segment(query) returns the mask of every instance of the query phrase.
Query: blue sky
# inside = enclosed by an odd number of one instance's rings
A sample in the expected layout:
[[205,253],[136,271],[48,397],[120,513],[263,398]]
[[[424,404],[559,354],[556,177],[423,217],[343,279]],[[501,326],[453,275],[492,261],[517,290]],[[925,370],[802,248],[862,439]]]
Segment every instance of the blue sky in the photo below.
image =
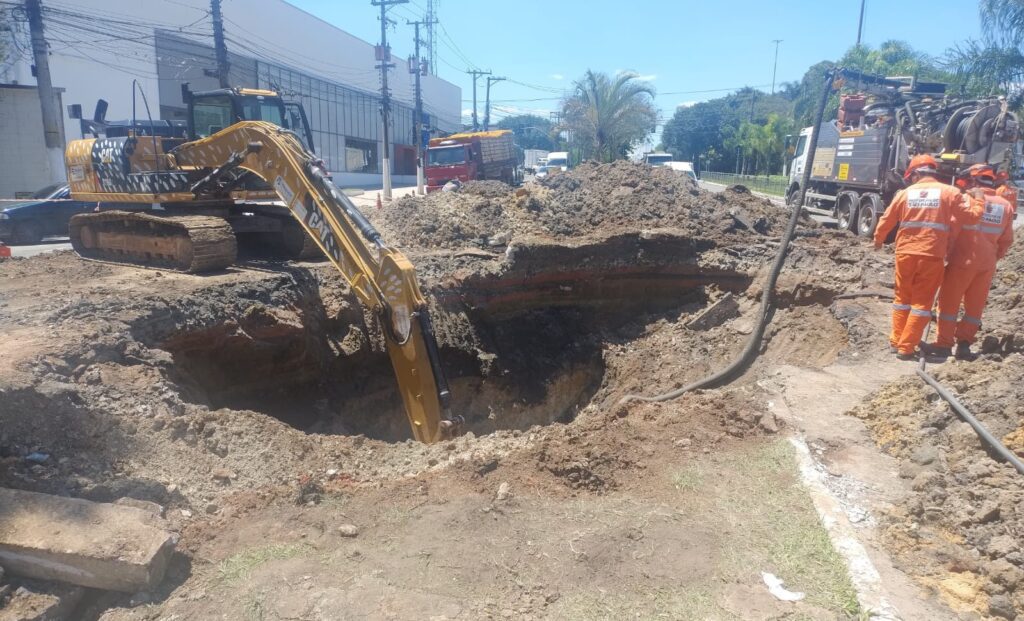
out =
[[[463,71],[470,64],[522,83],[502,82],[491,87],[497,117],[517,111],[545,112],[556,108],[558,96],[589,68],[602,71],[634,70],[651,81],[659,92],[657,103],[667,119],[679,104],[709,99],[747,85],[770,90],[775,39],[780,39],[777,82],[798,80],[809,65],[824,59],[838,59],[856,40],[859,3],[816,0],[616,0],[522,0],[499,2],[492,0],[435,0],[441,22],[438,75],[462,87],[465,110],[471,107],[471,80]],[[957,41],[980,36],[977,2],[973,0],[931,0],[925,3],[867,0],[863,41],[872,46],[890,39],[903,39],[919,50],[939,57]],[[288,0],[294,4],[369,42],[379,41],[379,9],[366,0]],[[393,51],[400,58],[411,54],[413,33],[406,20],[421,18],[428,0],[413,0],[391,9],[389,15],[400,23],[388,32]]]

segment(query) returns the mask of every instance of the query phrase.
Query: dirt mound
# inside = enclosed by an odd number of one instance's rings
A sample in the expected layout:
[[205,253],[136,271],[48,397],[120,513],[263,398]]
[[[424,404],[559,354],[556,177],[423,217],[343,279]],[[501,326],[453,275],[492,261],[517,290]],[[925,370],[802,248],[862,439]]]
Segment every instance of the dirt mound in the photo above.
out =
[[660,228],[672,228],[693,236],[714,237],[734,233],[760,236],[782,233],[789,213],[767,200],[735,188],[716,194],[700,189],[693,180],[670,169],[618,161],[610,164],[585,163],[569,171],[555,174],[517,190],[499,182],[469,182],[458,192],[438,192],[425,197],[405,197],[371,214],[389,241],[401,247],[416,246],[450,248],[476,247],[502,247],[514,239],[530,236],[565,239]]
[[[1015,618],[1005,611],[1024,612],[1024,554],[1020,536],[1024,531],[1024,478],[1007,464],[994,461],[971,428],[917,378],[909,378],[889,385],[852,413],[867,422],[880,448],[901,460],[900,476],[911,480],[912,495],[889,515],[887,537],[906,562],[906,569],[930,585],[951,605],[1003,618]],[[949,387],[987,428],[1020,456],[1024,458],[1024,357],[1014,353],[1002,363],[988,362],[945,364],[935,375],[940,382]]]

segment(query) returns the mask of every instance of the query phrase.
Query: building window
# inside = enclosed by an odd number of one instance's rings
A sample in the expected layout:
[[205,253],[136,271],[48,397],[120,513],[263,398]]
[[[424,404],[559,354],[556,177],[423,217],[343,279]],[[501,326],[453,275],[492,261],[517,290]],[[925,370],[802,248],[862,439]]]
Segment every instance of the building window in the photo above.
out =
[[371,173],[376,173],[380,172],[378,163],[377,150],[377,143],[369,141],[350,138],[346,138],[345,143],[346,169],[348,172]]

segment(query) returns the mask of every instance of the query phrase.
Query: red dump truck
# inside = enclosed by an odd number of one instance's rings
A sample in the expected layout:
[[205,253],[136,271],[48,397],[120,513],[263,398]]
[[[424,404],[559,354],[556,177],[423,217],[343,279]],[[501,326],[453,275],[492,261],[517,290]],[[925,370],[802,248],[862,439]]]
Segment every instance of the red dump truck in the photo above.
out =
[[511,185],[521,181],[520,153],[513,141],[513,133],[507,129],[493,131],[457,133],[446,137],[431,139],[427,148],[425,172],[428,192],[439,190],[447,183],[454,180],[465,182],[472,180],[499,180]]

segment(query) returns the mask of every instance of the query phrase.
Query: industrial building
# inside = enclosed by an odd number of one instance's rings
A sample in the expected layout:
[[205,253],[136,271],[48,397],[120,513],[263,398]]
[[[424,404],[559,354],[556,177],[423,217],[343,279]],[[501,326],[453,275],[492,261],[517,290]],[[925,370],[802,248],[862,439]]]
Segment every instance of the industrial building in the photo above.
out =
[[[43,0],[43,21],[53,85],[60,99],[64,139],[71,140],[83,137],[80,121],[68,117],[68,106],[79,104],[88,118],[100,98],[110,103],[106,119],[185,119],[181,85],[187,82],[193,91],[218,88],[209,0]],[[370,187],[381,184],[382,143],[380,76],[375,46],[282,0],[224,0],[223,12],[232,86],[276,89],[287,99],[303,103],[312,131],[316,150],[341,186]],[[0,33],[7,55],[0,63],[0,126],[23,129],[11,135],[20,142],[6,152],[22,154],[0,181],[0,198],[38,189],[48,179],[63,179],[63,170],[40,170],[46,163],[28,25],[22,8],[9,4],[0,6],[11,28]],[[405,58],[391,57],[395,67],[390,70],[392,169],[394,185],[415,184],[414,80]],[[422,77],[424,126],[436,134],[459,130],[461,89],[433,75]],[[392,44],[403,34],[392,34]]]

